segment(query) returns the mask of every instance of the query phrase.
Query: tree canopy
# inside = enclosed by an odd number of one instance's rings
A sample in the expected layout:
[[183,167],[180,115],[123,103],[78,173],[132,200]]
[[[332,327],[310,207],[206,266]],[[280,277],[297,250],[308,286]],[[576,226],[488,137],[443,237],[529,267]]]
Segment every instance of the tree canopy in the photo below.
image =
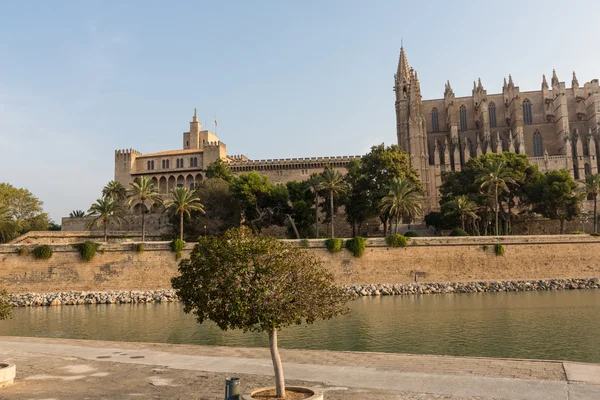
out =
[[230,183],[233,179],[233,175],[227,163],[220,158],[219,158],[207,166],[206,171],[206,177],[209,179],[221,179]]
[[0,222],[4,227],[3,231],[9,233],[3,234],[0,238],[3,241],[7,241],[17,236],[29,231],[42,230],[48,230],[51,222],[48,214],[44,212],[42,202],[28,190],[23,188],[17,188],[7,183],[0,183],[0,209],[3,209]]

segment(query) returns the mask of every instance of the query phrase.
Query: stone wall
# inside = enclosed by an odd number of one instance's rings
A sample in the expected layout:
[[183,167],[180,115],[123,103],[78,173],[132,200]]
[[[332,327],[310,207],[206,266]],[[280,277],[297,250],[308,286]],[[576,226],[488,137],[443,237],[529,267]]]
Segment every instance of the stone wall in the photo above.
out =
[[[73,231],[69,232],[59,231],[30,231],[16,238],[9,242],[11,244],[20,244],[24,245],[35,244],[53,244],[80,243],[86,241],[93,241],[102,242],[104,239],[103,232],[93,231]],[[130,232],[110,231],[107,235],[108,243],[134,242],[142,240],[141,232]],[[162,236],[154,234],[146,234],[146,241],[157,241],[162,240]]]
[[[411,239],[406,248],[388,248],[382,238],[367,239],[368,246],[363,257],[355,258],[347,249],[331,255],[325,248],[323,240],[308,240],[308,249],[324,261],[325,267],[333,272],[338,282],[345,285],[362,284],[411,283],[417,273],[419,282],[433,282],[535,279],[582,278],[600,277],[600,264],[597,256],[600,252],[600,238],[583,235],[566,235],[562,236],[512,236],[496,240],[490,237],[436,237]],[[134,251],[131,244],[109,244],[103,246],[104,252],[98,252],[91,262],[82,262],[77,251],[71,244],[51,245],[55,254],[48,260],[36,260],[30,255],[18,256],[18,245],[0,245],[0,286],[13,293],[71,291],[141,290],[170,288],[170,279],[176,272],[178,263],[166,242],[146,243],[143,254]],[[494,250],[495,243],[502,243],[505,251],[505,256],[496,256]],[[193,245],[187,243],[184,256],[188,255]]]

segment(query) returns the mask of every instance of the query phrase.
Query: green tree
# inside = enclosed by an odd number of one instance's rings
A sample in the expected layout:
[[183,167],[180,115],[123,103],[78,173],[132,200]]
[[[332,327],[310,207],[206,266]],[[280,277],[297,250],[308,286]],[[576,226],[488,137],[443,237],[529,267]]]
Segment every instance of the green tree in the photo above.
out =
[[585,179],[586,189],[587,194],[591,196],[593,200],[594,204],[594,212],[593,210],[594,217],[593,228],[593,232],[597,232],[597,223],[598,219],[597,212],[597,198],[600,193],[600,173],[590,174],[586,175]]
[[547,218],[560,220],[560,233],[564,235],[565,221],[570,221],[580,214],[581,202],[586,193],[578,193],[577,189],[578,187],[577,183],[571,176],[569,171],[565,169],[559,170],[552,170],[543,175],[538,181],[528,185],[527,189],[528,195],[533,205],[533,211],[539,213]]
[[127,190],[120,182],[113,180],[108,183],[102,190],[102,197],[109,197],[113,199],[118,202],[122,202],[126,199],[127,195]]
[[11,217],[10,211],[7,207],[0,205],[0,243],[5,243],[17,236],[18,232],[17,227],[15,221]]
[[12,318],[12,306],[11,306],[9,301],[8,294],[5,290],[0,290],[0,320],[8,319]]
[[361,166],[360,171],[367,179],[364,185],[361,189],[366,197],[366,206],[370,211],[372,216],[378,215],[384,226],[384,234],[387,234],[387,227],[390,216],[385,212],[378,213],[381,209],[381,201],[388,193],[393,180],[397,178],[403,179],[407,179],[414,184],[420,194],[424,194],[424,190],[415,170],[410,165],[410,161],[407,154],[402,151],[398,146],[394,145],[387,147],[383,144],[371,147],[371,151],[361,158]]
[[107,242],[108,230],[108,225],[112,222],[119,224],[124,220],[123,216],[124,210],[120,203],[109,197],[96,199],[96,203],[92,204],[87,214],[91,217],[87,225],[88,229],[94,225],[99,226],[103,226],[104,238],[104,242]]
[[166,199],[163,205],[166,209],[179,216],[180,226],[180,233],[179,237],[182,241],[184,238],[184,215],[191,217],[190,211],[198,211],[205,214],[203,203],[202,205],[200,198],[197,195],[196,191],[188,189],[184,187],[178,187],[172,189],[170,192],[170,198]]
[[345,209],[346,220],[352,226],[353,232],[353,237],[358,235],[357,228],[360,233],[362,224],[370,218],[377,216],[370,202],[371,198],[365,195],[368,188],[368,177],[362,171],[360,161],[355,159],[350,161],[347,167],[348,172],[345,176],[349,189],[343,199],[342,203]]
[[334,196],[338,195],[342,195],[346,193],[348,189],[348,185],[345,181],[343,176],[337,171],[327,166],[321,174],[319,182],[316,186],[316,190],[322,190],[327,192],[329,199],[329,205],[331,214],[330,223],[330,228],[331,238],[334,238],[334,216],[336,211],[334,207]]
[[179,275],[172,279],[172,286],[183,303],[185,312],[194,314],[199,324],[211,319],[222,330],[237,329],[268,333],[271,354],[275,375],[277,398],[285,398],[285,381],[278,348],[278,331],[290,325],[313,322],[320,319],[329,319],[348,310],[345,305],[349,298],[342,288],[334,284],[334,277],[315,256],[304,250],[268,236],[254,236],[245,228],[236,228],[219,237],[201,238],[193,250],[189,260],[181,260],[179,267]]
[[485,165],[484,171],[482,171],[477,180],[482,190],[486,191],[492,195],[494,200],[495,224],[495,232],[497,237],[499,234],[499,194],[505,191],[509,191],[508,184],[513,184],[517,182],[513,179],[512,170],[507,168],[505,161],[499,160],[490,160]]
[[69,215],[70,218],[84,218],[86,215],[86,213],[82,210],[73,210]]
[[208,165],[206,169],[206,177],[210,179],[221,179],[227,182],[231,182],[234,178],[232,173],[227,163],[220,158]]
[[267,177],[262,176],[256,171],[242,174],[234,178],[230,184],[230,189],[233,195],[241,204],[245,220],[244,223],[251,227],[255,233],[260,233],[261,229],[270,225],[269,211],[269,206],[271,206],[271,193],[274,188]]
[[48,214],[43,211],[43,202],[36,197],[27,189],[17,188],[7,183],[0,183],[0,207],[8,208],[8,215],[13,222],[16,229],[16,234],[20,235],[30,231],[44,231],[48,229],[50,222]]
[[408,179],[395,178],[391,183],[389,189],[388,194],[381,199],[380,207],[382,212],[390,216],[395,222],[395,233],[398,234],[398,227],[401,217],[405,215],[412,219],[416,216],[421,215],[421,197],[418,188]]
[[465,221],[469,218],[473,220],[479,219],[479,217],[476,213],[479,207],[476,203],[470,200],[468,196],[462,195],[457,197],[453,200],[445,204],[448,204],[448,208],[455,212],[459,216],[461,223],[461,228],[465,231]]
[[157,189],[150,179],[144,176],[142,176],[131,183],[127,195],[128,199],[127,204],[131,206],[139,205],[142,219],[142,242],[145,242],[145,214],[151,211],[153,205],[160,205],[162,201]]

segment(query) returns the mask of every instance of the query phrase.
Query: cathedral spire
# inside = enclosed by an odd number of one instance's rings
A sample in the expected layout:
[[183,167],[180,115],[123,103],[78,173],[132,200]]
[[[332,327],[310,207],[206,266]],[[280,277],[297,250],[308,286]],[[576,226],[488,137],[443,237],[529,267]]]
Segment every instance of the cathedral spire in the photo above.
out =
[[410,72],[405,51],[403,45],[401,45],[401,46],[398,65],[397,77],[400,82],[404,81],[402,80],[409,81],[410,79]]
[[552,82],[552,86],[558,85],[559,82],[555,69],[553,69]]
[[481,80],[481,78],[478,78],[478,88],[481,92],[483,90],[483,86]]
[[579,83],[577,78],[576,75],[575,71],[573,71],[572,84],[572,88],[579,88]]
[[549,89],[548,84],[545,74],[543,74],[542,88],[545,89]]
[[508,84],[510,87],[514,87],[514,84],[511,74],[509,74],[509,80]]

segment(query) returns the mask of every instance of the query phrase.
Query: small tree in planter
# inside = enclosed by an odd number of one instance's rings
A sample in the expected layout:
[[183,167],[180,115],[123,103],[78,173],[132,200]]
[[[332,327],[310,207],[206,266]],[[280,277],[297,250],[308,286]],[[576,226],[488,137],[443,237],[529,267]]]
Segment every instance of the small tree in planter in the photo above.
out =
[[12,307],[9,302],[8,295],[8,293],[4,290],[0,290],[0,320],[9,319],[12,317]]
[[235,329],[268,333],[271,355],[275,373],[277,398],[285,398],[285,382],[277,342],[277,334],[279,330],[292,324],[311,323],[319,319],[329,319],[348,310],[345,305],[349,298],[342,288],[335,285],[333,275],[323,267],[322,262],[306,251],[271,237],[254,235],[246,228],[236,228],[228,231],[221,237],[201,237],[192,252],[190,258],[181,261],[179,267],[180,275],[172,278],[172,285],[184,305],[184,311],[195,315],[199,323],[212,319],[222,330]]

